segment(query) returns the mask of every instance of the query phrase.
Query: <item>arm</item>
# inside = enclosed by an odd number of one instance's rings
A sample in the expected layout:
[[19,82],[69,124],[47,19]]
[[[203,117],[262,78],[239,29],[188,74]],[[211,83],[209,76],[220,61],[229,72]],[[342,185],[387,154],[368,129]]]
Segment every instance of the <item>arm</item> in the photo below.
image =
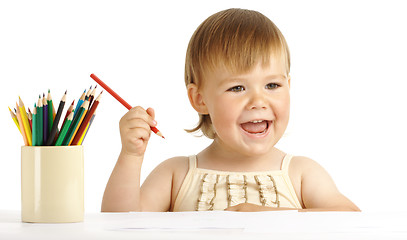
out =
[[310,159],[301,157],[301,168],[303,169],[301,177],[301,190],[302,200],[304,204],[305,209],[299,211],[360,211],[360,209],[352,202],[342,194],[340,193],[332,179],[325,169],[322,168],[319,164],[314,161]]
[[151,134],[150,127],[152,126],[156,126],[156,122],[154,120],[154,111],[150,108],[146,110],[140,107],[135,107],[125,114],[120,121],[120,132],[122,144],[121,152],[107,184],[103,198],[101,211],[141,211],[143,208],[143,202],[141,201],[140,180],[140,173],[146,147]]

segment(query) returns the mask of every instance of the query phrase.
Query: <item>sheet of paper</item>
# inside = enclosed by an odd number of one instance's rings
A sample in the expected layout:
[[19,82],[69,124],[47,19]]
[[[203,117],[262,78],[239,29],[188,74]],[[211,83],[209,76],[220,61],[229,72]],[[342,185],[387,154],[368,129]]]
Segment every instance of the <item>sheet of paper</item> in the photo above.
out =
[[[228,211],[208,211],[206,212],[167,212],[155,213],[151,212],[147,213],[143,212],[139,213],[134,213],[120,214],[120,218],[113,220],[111,214],[109,217],[110,220],[107,228],[111,230],[131,231],[132,230],[200,230],[209,229],[213,230],[220,229],[224,229],[244,231],[247,226],[251,224],[247,222],[253,221],[257,222],[262,214],[258,213],[226,212]],[[283,211],[279,212],[275,212],[273,216],[282,215],[291,215],[295,211]]]

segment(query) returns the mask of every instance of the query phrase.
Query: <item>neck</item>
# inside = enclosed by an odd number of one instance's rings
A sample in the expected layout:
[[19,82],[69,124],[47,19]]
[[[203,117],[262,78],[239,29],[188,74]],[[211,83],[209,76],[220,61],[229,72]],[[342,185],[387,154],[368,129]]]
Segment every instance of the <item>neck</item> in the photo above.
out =
[[240,153],[232,149],[230,149],[221,144],[216,138],[211,145],[198,154],[199,167],[219,170],[230,171],[253,171],[276,170],[280,169],[281,163],[284,153],[274,147],[266,154],[256,155],[249,155]]

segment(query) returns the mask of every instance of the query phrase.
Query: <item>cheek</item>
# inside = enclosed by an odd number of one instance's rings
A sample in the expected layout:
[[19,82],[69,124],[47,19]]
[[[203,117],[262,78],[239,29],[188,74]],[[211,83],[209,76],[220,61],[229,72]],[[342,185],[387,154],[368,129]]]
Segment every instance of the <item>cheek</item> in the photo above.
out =
[[285,122],[285,124],[289,124],[288,123],[290,112],[290,100],[289,95],[288,95],[284,97],[280,99],[280,100],[277,104],[276,110],[276,114],[280,120],[281,122]]
[[215,130],[230,128],[234,124],[230,124],[237,121],[238,112],[237,110],[238,108],[230,101],[225,101],[225,99],[218,99],[216,104],[214,104],[209,113]]

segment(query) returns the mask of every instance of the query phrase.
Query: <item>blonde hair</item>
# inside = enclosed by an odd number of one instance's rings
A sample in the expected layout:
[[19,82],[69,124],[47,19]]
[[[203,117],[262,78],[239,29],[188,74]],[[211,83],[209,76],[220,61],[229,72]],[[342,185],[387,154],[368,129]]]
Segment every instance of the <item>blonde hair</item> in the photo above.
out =
[[[205,73],[221,66],[234,73],[245,73],[252,69],[257,63],[261,62],[263,66],[270,64],[270,56],[279,56],[286,64],[287,75],[289,74],[290,68],[290,56],[288,46],[284,37],[278,28],[272,21],[262,14],[256,11],[241,9],[228,9],[223,11],[216,13],[206,19],[196,30],[192,36],[189,43],[186,55],[185,70],[185,82],[186,86],[191,83],[196,84],[198,88],[202,87],[204,77]],[[204,135],[213,140],[216,134],[212,126],[211,118],[208,114],[199,114],[199,121],[196,127],[186,131],[191,133],[201,130]]]

